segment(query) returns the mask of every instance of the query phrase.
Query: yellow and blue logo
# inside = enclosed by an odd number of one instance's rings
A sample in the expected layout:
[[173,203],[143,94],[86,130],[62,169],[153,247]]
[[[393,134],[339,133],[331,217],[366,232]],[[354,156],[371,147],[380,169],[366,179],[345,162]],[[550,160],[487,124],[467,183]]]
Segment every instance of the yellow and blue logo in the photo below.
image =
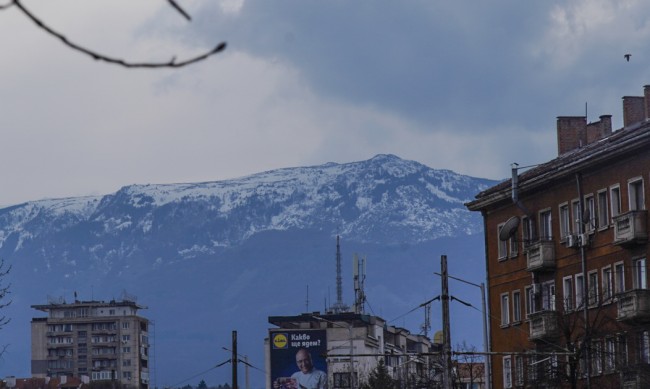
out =
[[274,350],[275,349],[286,349],[288,346],[288,337],[286,333],[275,333],[272,338],[272,342]]

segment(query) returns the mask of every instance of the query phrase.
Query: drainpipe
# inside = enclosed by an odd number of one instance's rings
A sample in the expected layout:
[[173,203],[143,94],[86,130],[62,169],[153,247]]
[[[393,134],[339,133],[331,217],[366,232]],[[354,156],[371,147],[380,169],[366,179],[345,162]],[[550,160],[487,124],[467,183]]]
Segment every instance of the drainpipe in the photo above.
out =
[[[584,320],[585,344],[583,348],[585,353],[586,383],[586,388],[591,389],[591,382],[590,378],[591,374],[591,354],[590,356],[591,340],[589,334],[588,305],[589,298],[588,293],[588,281],[586,261],[586,243],[581,241],[580,242],[580,248],[581,264],[583,279],[583,316]],[[582,178],[580,173],[576,173],[576,182],[579,199],[579,219],[578,228],[581,240],[585,233],[584,214],[584,202],[582,194],[581,179]]]

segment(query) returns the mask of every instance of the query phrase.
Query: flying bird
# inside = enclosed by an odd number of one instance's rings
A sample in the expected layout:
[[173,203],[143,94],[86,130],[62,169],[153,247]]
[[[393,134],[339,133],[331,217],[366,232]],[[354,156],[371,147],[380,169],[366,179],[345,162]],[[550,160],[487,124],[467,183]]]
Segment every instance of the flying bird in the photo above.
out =
[[628,62],[629,62],[631,55],[632,54],[625,54],[624,57],[627,61]]

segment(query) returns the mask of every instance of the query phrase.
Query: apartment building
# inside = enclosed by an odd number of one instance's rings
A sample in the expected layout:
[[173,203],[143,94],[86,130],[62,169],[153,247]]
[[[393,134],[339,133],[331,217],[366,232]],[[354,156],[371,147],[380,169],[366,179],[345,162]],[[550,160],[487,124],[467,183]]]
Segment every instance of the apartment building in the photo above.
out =
[[439,357],[433,353],[439,350],[439,345],[435,345],[425,336],[412,334],[406,329],[390,326],[380,317],[350,312],[331,314],[322,314],[315,312],[292,316],[273,316],[268,318],[269,323],[277,327],[269,329],[269,337],[266,343],[266,353],[267,389],[280,385],[289,379],[298,370],[297,361],[302,353],[307,354],[314,368],[325,373],[329,389],[348,388],[357,388],[368,379],[370,372],[377,366],[379,359],[383,359],[389,373],[399,383],[399,387],[429,387],[436,378],[432,373],[439,365]]
[[108,302],[98,301],[76,301],[72,303],[51,303],[43,305],[33,305],[32,308],[47,313],[47,317],[36,317],[31,320],[32,354],[31,369],[33,377],[88,376],[90,381],[109,380],[117,381],[128,387],[147,389],[149,385],[149,349],[149,321],[137,313],[145,307],[129,300],[113,301]]
[[533,387],[596,387],[637,388],[650,387],[650,294],[647,271],[648,241],[648,190],[650,175],[650,86],[644,86],[644,96],[623,96],[623,128],[612,132],[611,115],[601,116],[599,121],[589,124],[584,116],[557,117],[558,157],[548,162],[526,169],[513,165],[512,178],[480,193],[466,206],[473,211],[480,211],[484,219],[491,344],[493,388]]

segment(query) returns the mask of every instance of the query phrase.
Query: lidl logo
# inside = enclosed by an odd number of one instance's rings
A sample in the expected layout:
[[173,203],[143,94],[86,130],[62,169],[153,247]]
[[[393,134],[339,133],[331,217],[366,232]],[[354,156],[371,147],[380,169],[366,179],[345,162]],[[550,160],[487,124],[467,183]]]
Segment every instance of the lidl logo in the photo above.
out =
[[287,334],[283,333],[278,333],[274,334],[272,339],[273,347],[276,349],[286,349],[288,345],[288,339]]

